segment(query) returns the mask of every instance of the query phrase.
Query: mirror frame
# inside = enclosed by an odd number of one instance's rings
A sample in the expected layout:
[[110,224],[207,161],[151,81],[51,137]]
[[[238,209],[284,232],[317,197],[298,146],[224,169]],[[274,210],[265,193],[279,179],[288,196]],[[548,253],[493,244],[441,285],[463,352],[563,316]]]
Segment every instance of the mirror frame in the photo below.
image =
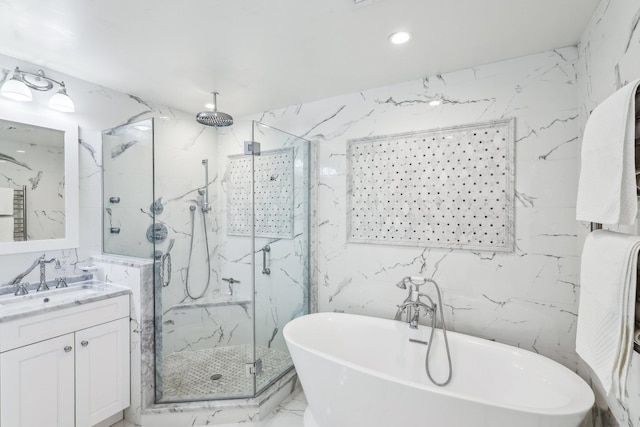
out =
[[5,109],[0,114],[0,119],[19,123],[62,131],[64,135],[64,159],[65,187],[64,193],[65,203],[65,237],[58,239],[32,240],[13,242],[0,242],[0,255],[79,248],[79,181],[78,126],[69,120],[54,113],[50,115],[28,113],[17,108]]

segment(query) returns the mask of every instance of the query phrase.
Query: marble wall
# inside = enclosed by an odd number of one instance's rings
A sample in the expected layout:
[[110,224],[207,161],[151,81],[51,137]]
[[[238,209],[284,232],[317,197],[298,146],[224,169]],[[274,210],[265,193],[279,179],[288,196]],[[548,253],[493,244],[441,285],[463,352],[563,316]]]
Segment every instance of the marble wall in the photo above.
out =
[[[600,103],[623,85],[640,77],[640,4],[635,0],[602,0],[584,33],[579,46],[579,58],[578,67],[580,128],[582,132],[591,111]],[[605,409],[608,404],[612,413],[603,412],[604,423],[616,424],[636,427],[640,426],[640,355],[634,353],[627,386],[628,400],[623,403],[613,398],[603,398],[598,381],[593,379],[594,389],[598,390],[599,405]],[[621,231],[638,234],[637,224],[632,227],[623,227]],[[586,235],[584,223],[580,228],[581,239]],[[589,375],[589,368],[580,366],[585,375]]]
[[[393,285],[406,275],[422,275],[436,279],[443,291],[446,323],[454,330],[507,343],[540,353],[576,370],[577,357],[574,351],[579,261],[575,215],[575,196],[577,187],[579,135],[577,69],[578,51],[575,46],[385,87],[267,112],[255,118],[265,123],[317,142],[317,172],[318,238],[317,253],[318,303],[319,311],[339,311],[391,318],[406,294]],[[515,252],[508,253],[348,243],[346,226],[347,174],[346,152],[349,139],[418,131],[515,117]],[[428,102],[434,98],[442,99],[442,105],[433,107]]]

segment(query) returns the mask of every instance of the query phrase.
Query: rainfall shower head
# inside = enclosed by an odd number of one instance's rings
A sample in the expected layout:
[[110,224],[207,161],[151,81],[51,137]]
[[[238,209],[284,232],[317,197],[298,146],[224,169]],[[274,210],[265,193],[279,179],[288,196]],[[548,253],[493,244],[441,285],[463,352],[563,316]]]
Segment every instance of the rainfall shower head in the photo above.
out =
[[197,114],[196,121],[204,125],[216,127],[225,127],[229,126],[233,124],[233,120],[232,116],[226,113],[220,112],[217,111],[217,92],[212,92],[213,98],[213,111],[204,111]]

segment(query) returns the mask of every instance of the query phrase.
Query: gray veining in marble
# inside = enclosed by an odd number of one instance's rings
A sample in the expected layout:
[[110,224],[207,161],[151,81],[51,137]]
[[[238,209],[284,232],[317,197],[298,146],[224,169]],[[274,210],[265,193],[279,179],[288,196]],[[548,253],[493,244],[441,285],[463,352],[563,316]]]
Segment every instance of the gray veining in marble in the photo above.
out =
[[111,158],[115,158],[121,155],[127,150],[139,142],[140,141],[134,140],[132,140],[114,147],[111,152]]
[[18,160],[13,157],[3,153],[0,153],[0,160],[15,164],[16,165],[24,168],[29,170],[33,169],[26,164],[26,163],[18,161]]

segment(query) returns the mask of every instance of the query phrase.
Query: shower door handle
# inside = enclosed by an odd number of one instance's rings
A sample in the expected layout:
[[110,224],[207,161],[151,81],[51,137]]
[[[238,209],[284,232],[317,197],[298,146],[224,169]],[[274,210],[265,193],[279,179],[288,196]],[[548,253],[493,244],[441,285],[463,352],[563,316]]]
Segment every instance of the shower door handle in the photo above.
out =
[[267,266],[267,252],[270,252],[271,249],[269,245],[266,245],[266,246],[262,248],[263,256],[263,265],[262,274],[269,275],[270,275],[271,271],[270,270]]

